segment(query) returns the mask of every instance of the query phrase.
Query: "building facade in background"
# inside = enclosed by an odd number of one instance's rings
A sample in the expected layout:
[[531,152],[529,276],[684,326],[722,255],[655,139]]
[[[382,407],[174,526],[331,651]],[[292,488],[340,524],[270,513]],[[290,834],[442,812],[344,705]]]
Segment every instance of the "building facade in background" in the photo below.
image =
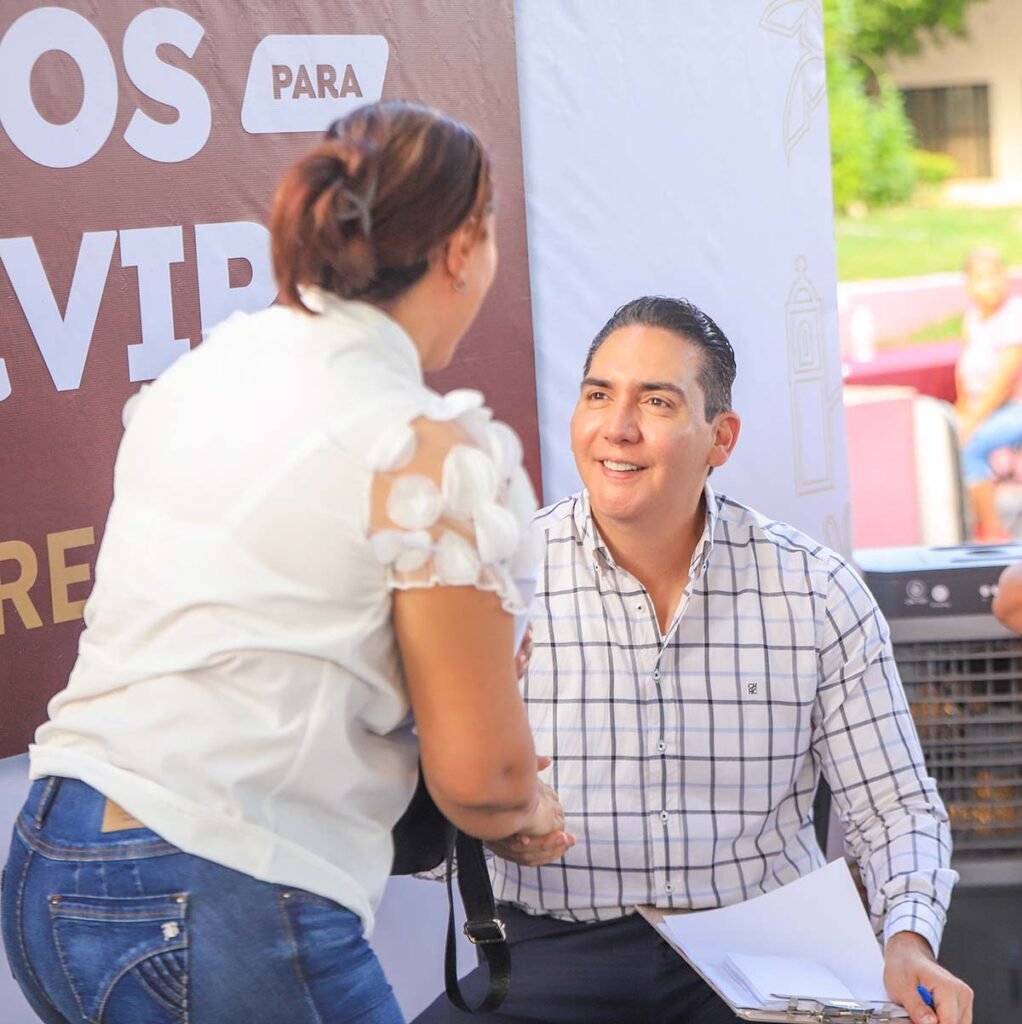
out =
[[963,39],[926,40],[920,55],[889,60],[888,69],[905,96],[907,112],[916,129],[921,148],[951,155],[957,163],[959,178],[989,179],[995,190],[1022,196],[1022,61],[1019,54],[1022,37],[1022,4],[1017,0],[976,0],[967,15],[968,35]]

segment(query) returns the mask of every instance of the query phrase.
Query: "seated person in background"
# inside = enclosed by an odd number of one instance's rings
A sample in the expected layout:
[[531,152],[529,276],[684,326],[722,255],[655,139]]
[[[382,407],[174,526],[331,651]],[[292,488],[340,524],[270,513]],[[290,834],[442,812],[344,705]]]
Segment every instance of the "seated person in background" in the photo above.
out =
[[1009,283],[1000,252],[991,248],[977,248],[969,254],[965,269],[967,290],[972,304],[965,314],[965,345],[956,370],[957,398],[956,407],[965,481],[968,491],[976,539],[993,542],[1010,539],[996,508],[995,476],[989,462],[990,455],[997,449],[1022,443],[1022,299],[1009,296]]
[[[585,490],[538,513],[547,551],[532,612],[533,654],[521,686],[539,750],[552,755],[552,783],[565,798],[565,827],[542,838],[514,836],[494,843],[494,887],[509,934],[516,974],[506,1001],[491,1022],[733,1024],[735,1015],[634,910],[637,903],[678,911],[726,906],[768,892],[825,864],[813,829],[813,800],[822,771],[868,890],[872,924],[884,935],[886,987],[919,1024],[972,1024],[972,990],[934,961],[956,873],[949,866],[951,840],[946,812],[926,769],[890,647],[889,631],[867,589],[842,558],[802,533],[717,493],[706,482],[711,469],[729,461],[741,423],[730,402],[736,362],[729,341],[710,318],[687,301],[647,296],[620,307],[591,344],[572,424],[572,448]],[[418,1020],[429,1024],[465,1018],[441,996]],[[922,1003],[916,985],[932,990],[937,1012]]]

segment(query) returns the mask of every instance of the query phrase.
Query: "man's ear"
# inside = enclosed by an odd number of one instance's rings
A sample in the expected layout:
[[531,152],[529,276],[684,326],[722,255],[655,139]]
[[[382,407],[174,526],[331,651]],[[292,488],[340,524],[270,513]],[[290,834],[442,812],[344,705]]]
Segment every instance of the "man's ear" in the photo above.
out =
[[739,415],[733,411],[727,411],[719,414],[714,421],[714,443],[709,454],[708,461],[709,466],[715,468],[722,466],[728,461],[740,435],[741,423]]

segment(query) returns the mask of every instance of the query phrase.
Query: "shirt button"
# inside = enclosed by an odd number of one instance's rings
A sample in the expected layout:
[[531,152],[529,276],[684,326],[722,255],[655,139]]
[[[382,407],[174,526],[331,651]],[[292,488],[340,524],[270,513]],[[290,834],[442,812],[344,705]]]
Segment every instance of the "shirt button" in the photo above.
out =
[[660,818],[662,822],[666,824],[669,820],[669,816],[668,811],[664,810],[660,812]]
[[666,892],[670,893],[671,891],[672,893],[672,885],[670,882],[666,882],[664,887]]
[[655,680],[659,680],[660,676],[660,674],[659,670],[654,670],[652,674],[652,678]]
[[662,740],[657,743],[657,748],[658,752],[662,753],[666,751],[666,742]]

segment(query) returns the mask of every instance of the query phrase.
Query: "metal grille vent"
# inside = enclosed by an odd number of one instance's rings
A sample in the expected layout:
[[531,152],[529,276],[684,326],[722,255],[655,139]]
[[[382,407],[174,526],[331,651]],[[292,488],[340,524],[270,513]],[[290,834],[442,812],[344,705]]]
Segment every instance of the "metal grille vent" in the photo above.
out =
[[956,861],[1022,856],[1022,640],[1015,638],[895,643],[894,654],[922,744],[930,774],[935,778],[949,813],[954,840]]

